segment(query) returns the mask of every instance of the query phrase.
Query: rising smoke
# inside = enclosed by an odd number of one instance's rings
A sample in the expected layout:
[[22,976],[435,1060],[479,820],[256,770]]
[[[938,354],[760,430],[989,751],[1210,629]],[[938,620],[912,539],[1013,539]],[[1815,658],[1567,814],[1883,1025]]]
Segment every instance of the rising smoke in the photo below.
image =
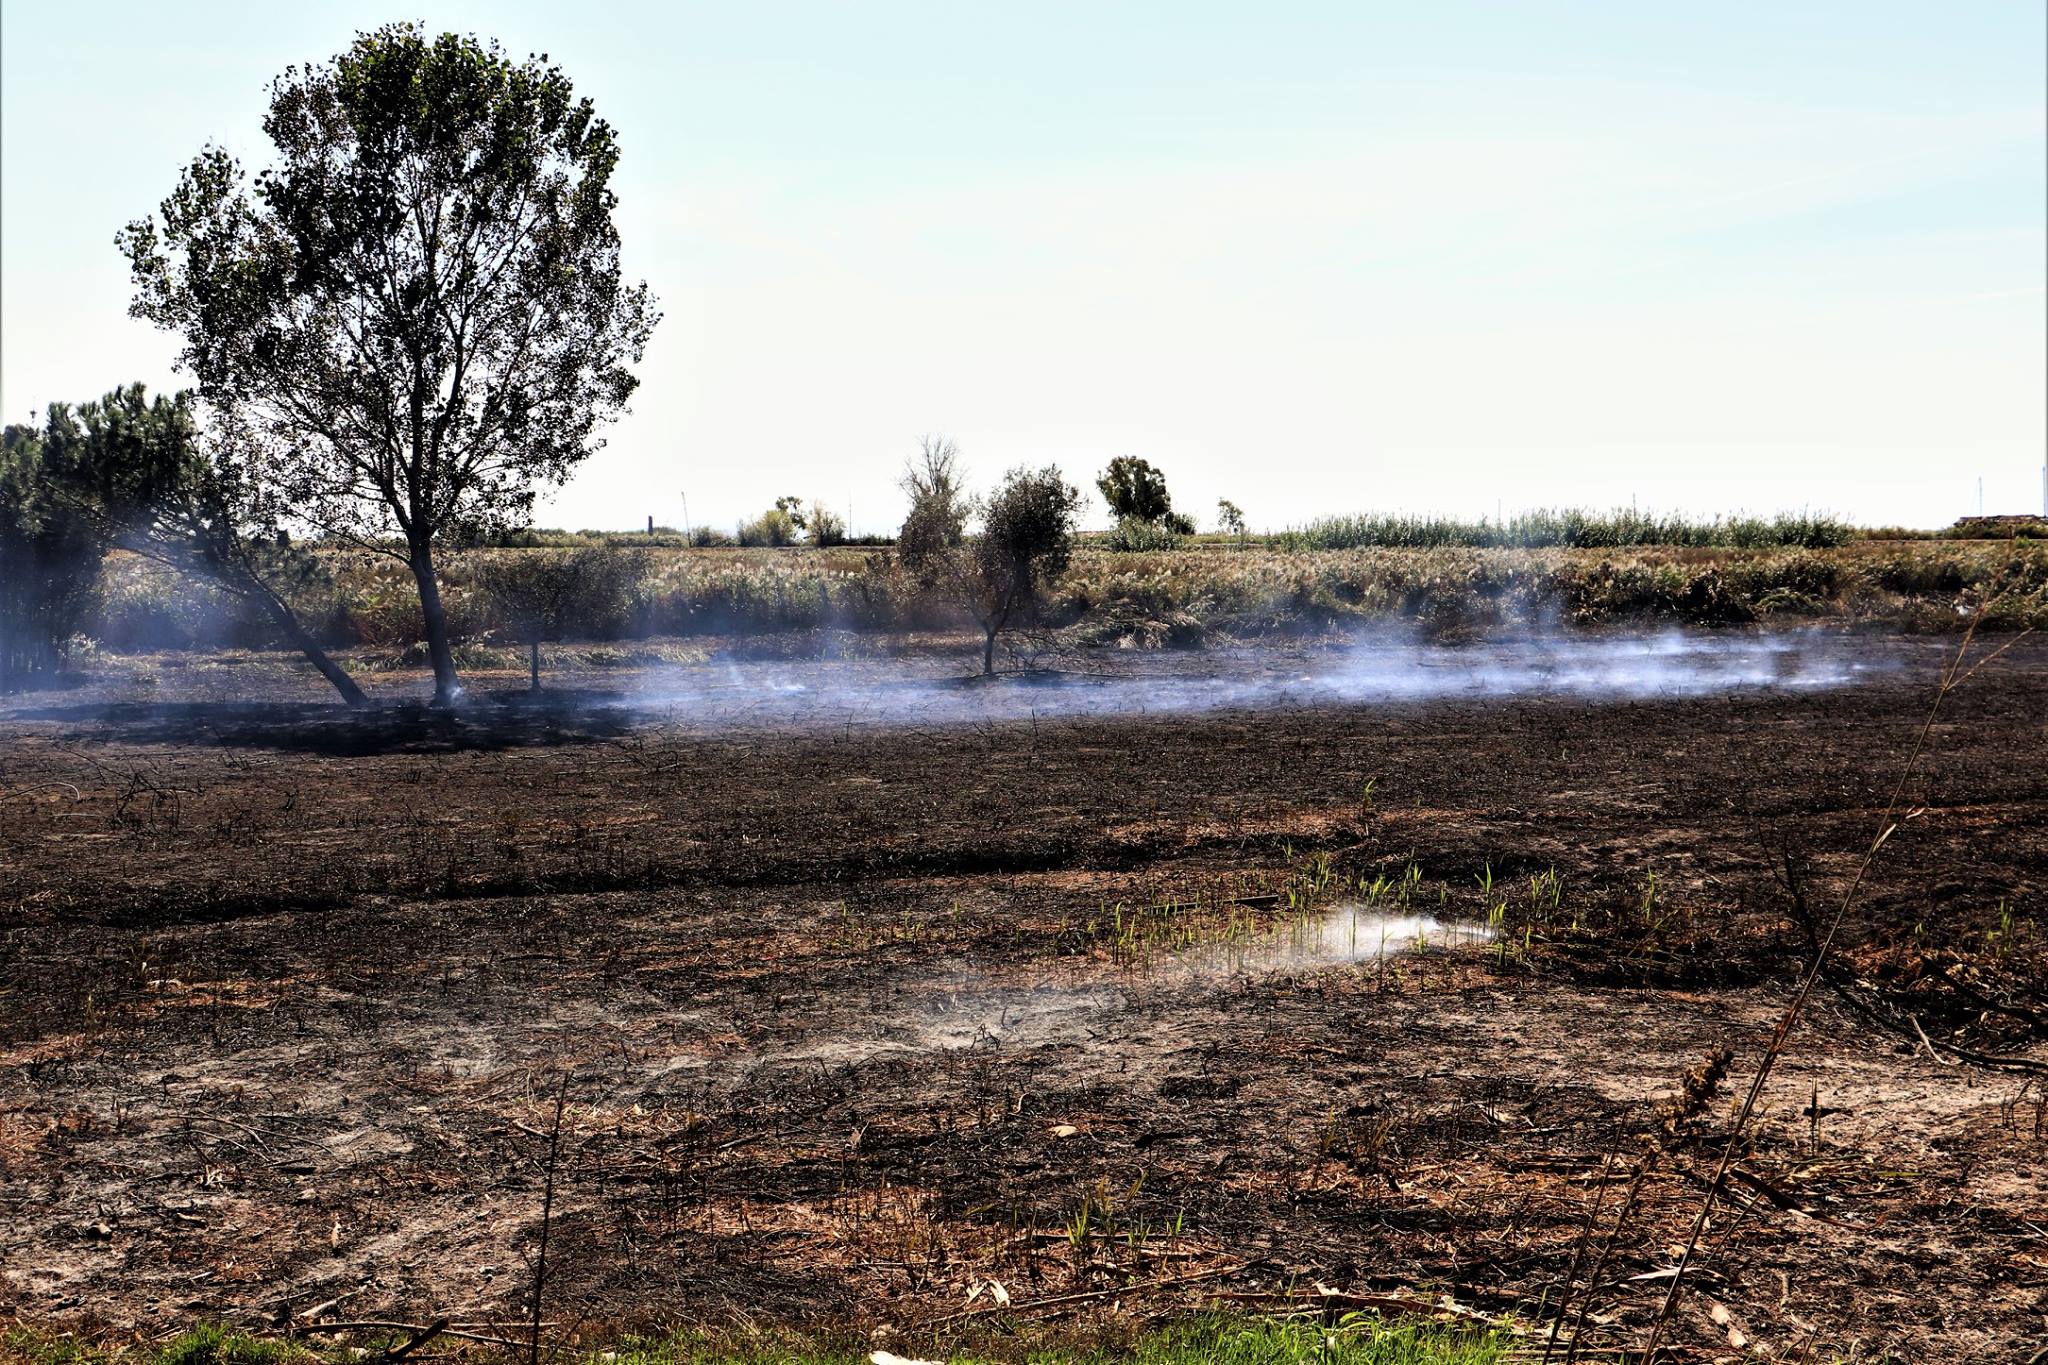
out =
[[1189,714],[1293,708],[1554,697],[1599,703],[1841,688],[1898,667],[1898,654],[1825,633],[1732,634],[1672,630],[1659,633],[1587,636],[1556,634],[1449,646],[1384,635],[1331,653],[1250,649],[1127,656],[1080,671],[1021,672],[984,681],[943,673],[944,661],[890,660],[791,663],[726,660],[680,674],[654,673],[633,693],[632,704],[684,724],[752,723],[800,728],[945,726],[1036,719]]

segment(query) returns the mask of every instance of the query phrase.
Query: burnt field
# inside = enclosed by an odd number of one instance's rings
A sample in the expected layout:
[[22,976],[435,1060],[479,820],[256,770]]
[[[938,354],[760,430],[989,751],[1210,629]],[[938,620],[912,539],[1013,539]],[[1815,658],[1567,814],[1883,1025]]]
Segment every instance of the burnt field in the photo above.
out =
[[[709,664],[561,678],[541,702],[488,675],[454,716],[417,708],[418,678],[386,674],[377,707],[351,715],[266,656],[226,656],[11,700],[0,724],[0,1311],[39,1326],[150,1337],[202,1318],[262,1329],[447,1317],[487,1335],[527,1314],[546,1206],[545,1318],[564,1342],[668,1323],[784,1322],[890,1335],[900,1348],[1018,1324],[1320,1303],[1476,1314],[1532,1332],[1557,1319],[1592,1352],[1640,1343],[1814,933],[1847,891],[1921,729],[1949,642],[1870,635],[1611,638],[1592,651],[1485,646],[1077,656],[1064,674],[959,685],[941,656]],[[2027,638],[1949,697],[1878,855],[1708,1227],[1673,1334],[1689,1358],[2027,1360],[2048,1335],[2048,644]]]

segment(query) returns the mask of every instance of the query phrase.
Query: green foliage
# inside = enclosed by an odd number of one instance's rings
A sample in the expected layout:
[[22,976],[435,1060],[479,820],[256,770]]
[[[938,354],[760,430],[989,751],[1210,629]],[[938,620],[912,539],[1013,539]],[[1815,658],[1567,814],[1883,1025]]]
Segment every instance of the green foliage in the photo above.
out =
[[1172,509],[1163,473],[1144,459],[1131,456],[1120,456],[1113,459],[1097,479],[1097,487],[1115,518],[1157,523],[1168,516]]
[[535,642],[559,640],[569,635],[597,639],[614,637],[627,626],[636,587],[646,572],[639,553],[605,545],[573,550],[540,550],[492,556],[477,575],[482,611],[490,620],[501,622],[521,640]]
[[1242,540],[1247,534],[1247,524],[1242,510],[1233,502],[1227,499],[1219,499],[1217,505],[1219,531],[1223,534]]
[[[397,23],[365,34],[329,64],[290,68],[273,83],[265,126],[276,160],[248,189],[239,166],[218,148],[200,154],[156,216],[135,221],[119,235],[136,283],[135,313],[184,335],[183,359],[209,401],[250,409],[270,433],[300,448],[299,490],[307,512],[352,531],[399,530],[410,536],[515,522],[532,502],[532,480],[556,481],[587,454],[592,431],[620,410],[637,382],[629,372],[657,318],[646,288],[622,283],[610,179],[619,154],[614,133],[557,67],[535,58],[516,63],[494,44]],[[378,480],[365,502],[362,481]]]
[[153,1365],[288,1365],[292,1362],[311,1362],[317,1359],[312,1353],[292,1343],[258,1338],[213,1325],[205,1325],[181,1334],[163,1347]]
[[1103,543],[1111,551],[1125,553],[1162,551],[1175,549],[1181,546],[1187,533],[1178,531],[1168,519],[1149,521],[1133,517],[1121,517]]
[[1079,507],[1079,492],[1064,482],[1056,465],[1033,471],[1021,466],[1008,471],[1001,486],[981,505],[981,530],[967,545],[966,600],[984,629],[983,672],[993,672],[994,641],[1011,624],[1035,620],[1041,611],[1043,590],[1066,571],[1072,555],[1074,523]]
[[1125,456],[1114,459],[1096,483],[1116,518],[1116,525],[1104,544],[1113,551],[1136,552],[1174,548],[1197,533],[1193,519],[1172,510],[1163,474],[1143,459]]
[[[1501,1333],[1427,1323],[1394,1323],[1369,1314],[1350,1314],[1331,1326],[1312,1321],[1214,1315],[1196,1317],[1139,1330],[1051,1328],[993,1334],[953,1347],[929,1342],[897,1344],[898,1354],[945,1359],[956,1365],[1494,1365],[1505,1358],[1508,1341]],[[865,1365],[874,1347],[864,1342],[815,1337],[775,1328],[751,1330],[696,1328],[661,1337],[557,1353],[565,1365],[800,1365]],[[185,1331],[160,1347],[98,1348],[16,1327],[0,1340],[8,1356],[35,1365],[310,1365],[362,1355],[343,1346],[318,1349],[207,1325]]]
[[[895,1347],[900,1355],[942,1358],[958,1365],[1201,1365],[1492,1365],[1505,1358],[1506,1340],[1497,1333],[1424,1324],[1392,1323],[1367,1314],[1352,1314],[1333,1326],[1307,1321],[1207,1315],[1160,1326],[1129,1336],[1089,1338],[1042,1331],[957,1349],[908,1343]],[[626,1347],[616,1352],[615,1365],[855,1365],[868,1359],[870,1347],[850,1344],[834,1346],[783,1335],[696,1332]]]
[[[969,611],[984,633],[983,672],[992,672],[995,641],[1006,629],[1038,617],[1046,588],[1063,573],[1071,560],[1079,495],[1052,465],[1036,471],[1015,467],[987,500],[970,499],[957,473],[957,448],[942,438],[927,438],[903,481],[911,506],[898,539],[898,558],[919,586]],[[977,535],[966,536],[967,522],[978,513],[981,525]]]
[[[46,668],[97,606],[104,555],[123,536],[149,540],[165,509],[176,504],[210,467],[200,454],[188,396],[149,400],[139,384],[80,405],[52,404],[44,425],[8,427],[0,456],[0,681]],[[182,526],[173,542],[185,546]]]
[[808,533],[809,542],[815,547],[828,548],[845,543],[847,538],[846,522],[821,499],[814,499],[806,513],[803,524]]
[[190,602],[217,601],[222,592],[265,620],[274,636],[298,648],[352,705],[364,699],[357,685],[328,658],[294,613],[287,596],[305,596],[323,577],[318,559],[292,544],[279,523],[283,509],[265,471],[262,443],[230,414],[216,414],[212,432],[201,438],[188,394],[150,400],[138,383],[72,410],[54,409],[44,442],[64,457],[45,465],[49,495],[71,513],[94,521],[107,543],[117,540],[196,579],[205,579],[218,592],[187,595]]
[[743,547],[785,547],[797,544],[801,528],[789,512],[779,504],[753,520],[740,523],[736,530],[736,542]]
[[803,499],[792,495],[786,495],[775,499],[774,511],[784,516],[797,531],[806,530],[806,520]]
[[74,424],[68,408],[52,405],[48,426],[9,425],[0,436],[0,689],[18,686],[57,667],[64,644],[81,629],[98,605],[100,571],[110,540],[103,523],[55,492],[77,472],[70,466],[82,453],[80,443],[50,436]]
[[273,145],[272,165],[250,184],[228,153],[209,147],[190,164],[156,216],[134,221],[118,236],[137,288],[132,312],[184,337],[180,360],[211,407],[236,413],[278,459],[277,476],[293,513],[358,544],[398,536],[416,580],[443,700],[458,692],[433,564],[435,548],[523,522],[540,485],[559,482],[593,449],[596,430],[619,414],[637,382],[631,372],[658,317],[646,287],[623,282],[611,179],[619,154],[613,131],[545,58],[515,62],[494,44],[395,23],[365,34],[329,63],[290,68],[272,84],[264,130]]
[[952,572],[951,558],[962,546],[973,505],[958,470],[958,448],[945,437],[927,436],[921,443],[919,455],[909,463],[902,484],[910,505],[898,537],[898,556],[905,569],[928,586],[935,586]]

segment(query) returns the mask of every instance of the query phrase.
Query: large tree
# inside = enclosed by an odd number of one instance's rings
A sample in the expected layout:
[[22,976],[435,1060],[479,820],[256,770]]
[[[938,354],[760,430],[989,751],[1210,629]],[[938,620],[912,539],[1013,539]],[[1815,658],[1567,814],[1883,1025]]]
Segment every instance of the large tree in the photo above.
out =
[[273,84],[265,127],[274,161],[251,181],[223,149],[204,149],[154,216],[134,222],[118,237],[136,281],[135,314],[184,335],[183,362],[212,406],[237,413],[283,459],[276,473],[294,514],[331,536],[401,557],[417,581],[440,703],[460,694],[435,565],[436,548],[524,521],[539,485],[561,482],[598,445],[597,430],[621,413],[637,382],[631,372],[659,316],[645,285],[623,282],[610,181],[619,153],[614,133],[545,56],[514,62],[496,44],[399,23],[365,34],[330,63],[289,68]]

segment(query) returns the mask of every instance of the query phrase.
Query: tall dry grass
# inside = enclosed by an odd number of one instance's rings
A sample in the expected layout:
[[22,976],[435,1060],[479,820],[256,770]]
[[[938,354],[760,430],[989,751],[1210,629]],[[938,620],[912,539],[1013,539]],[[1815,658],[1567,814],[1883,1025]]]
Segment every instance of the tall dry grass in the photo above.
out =
[[[1440,633],[1559,624],[1861,623],[1924,633],[1960,631],[1985,584],[2003,571],[2006,587],[1983,626],[1994,631],[2048,625],[2048,547],[2028,542],[1853,542],[1840,548],[1755,550],[1673,547],[1607,550],[1470,548],[1311,550],[1192,548],[1138,554],[1082,547],[1051,592],[1050,621],[1088,633],[1182,641],[1401,623]],[[955,628],[955,610],[919,591],[885,550],[676,549],[614,548],[630,560],[626,607],[595,633],[610,638],[842,630],[878,632]],[[226,596],[132,556],[114,555],[107,568],[103,606],[87,633],[113,649],[261,646],[270,628]],[[337,646],[402,646],[424,637],[416,595],[406,567],[387,557],[339,550],[320,552],[325,578],[301,590],[295,606],[321,638]],[[454,632],[467,639],[513,638],[516,627],[486,589],[494,560],[531,551],[502,548],[452,553],[443,559],[444,594]]]

